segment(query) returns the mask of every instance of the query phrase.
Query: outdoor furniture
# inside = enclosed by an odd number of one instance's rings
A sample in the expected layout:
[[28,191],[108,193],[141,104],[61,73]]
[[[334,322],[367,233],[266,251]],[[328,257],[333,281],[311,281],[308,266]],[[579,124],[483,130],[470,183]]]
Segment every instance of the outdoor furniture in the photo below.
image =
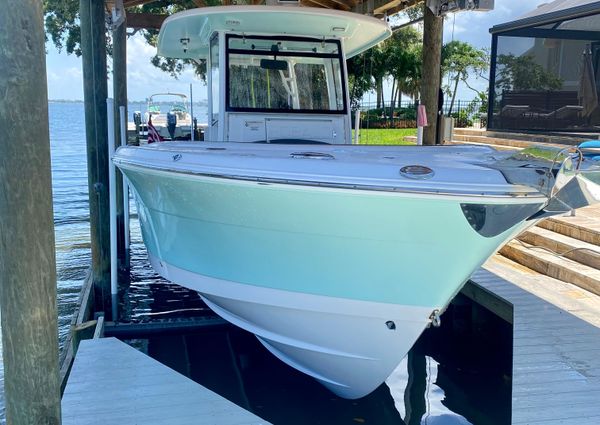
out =
[[504,117],[519,117],[524,115],[524,113],[529,111],[530,107],[527,105],[506,105],[502,108],[501,112],[501,116]]
[[548,119],[555,119],[560,120],[577,118],[582,112],[584,108],[578,105],[566,105],[558,109],[546,114],[540,114],[540,118],[541,117]]
[[500,118],[502,127],[510,129],[530,129],[551,130],[576,125],[582,121],[583,107],[579,105],[578,93],[574,91],[535,91],[525,90],[523,91],[505,91],[502,96]]

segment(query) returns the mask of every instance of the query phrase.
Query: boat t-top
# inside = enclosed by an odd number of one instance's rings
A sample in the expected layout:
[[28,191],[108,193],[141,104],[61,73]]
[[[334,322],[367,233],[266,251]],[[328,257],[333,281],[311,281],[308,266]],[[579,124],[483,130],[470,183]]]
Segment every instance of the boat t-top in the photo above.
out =
[[187,103],[187,98],[186,94],[165,92],[153,94],[148,99],[147,109],[144,115],[144,123],[146,124],[150,121],[157,131],[160,136],[164,139],[175,140],[190,139],[192,124],[192,118],[188,110]]
[[239,6],[235,7],[215,7],[192,10],[175,14],[166,20],[159,35],[158,54],[167,57],[207,60],[209,96],[209,127],[205,140],[222,141],[279,143],[294,142],[343,144],[350,142],[350,116],[345,65],[346,58],[362,52],[388,37],[392,33],[385,22],[360,15],[312,8],[266,7]]
[[207,60],[209,111],[207,142],[171,142],[119,149],[114,160],[132,185],[138,205],[140,223],[151,264],[164,278],[198,291],[210,308],[228,321],[255,334],[269,351],[291,366],[312,377],[343,398],[364,397],[383,383],[427,327],[438,322],[442,313],[473,272],[510,239],[545,216],[562,213],[600,199],[598,171],[569,152],[544,148],[502,153],[486,146],[352,146],[346,60],[384,40],[391,32],[387,22],[358,14],[304,7],[233,6],[204,8],[178,13],[165,20],[159,35],[158,54],[166,57]]

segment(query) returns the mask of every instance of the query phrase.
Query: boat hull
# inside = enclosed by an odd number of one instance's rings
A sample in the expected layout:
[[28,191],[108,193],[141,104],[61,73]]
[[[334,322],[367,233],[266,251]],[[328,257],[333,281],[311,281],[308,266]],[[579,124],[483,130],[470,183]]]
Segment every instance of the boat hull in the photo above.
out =
[[[394,193],[264,183],[195,175],[121,165],[134,189],[143,236],[154,268],[167,279],[199,291],[212,309],[227,320],[255,334],[272,353],[293,367],[315,378],[343,398],[357,398],[368,394],[384,381],[405,355],[429,323],[434,312],[443,310],[473,272],[506,241],[529,224],[522,222],[495,236],[486,237],[477,232],[465,218],[464,205],[469,199],[450,196]],[[517,199],[488,199],[491,203],[521,205]]]
[[359,398],[375,390],[391,373],[422,332],[429,322],[430,307],[408,306],[321,296],[241,284],[200,275],[175,267],[150,256],[153,267],[164,277],[201,293],[204,300],[211,309],[229,322],[254,334],[267,349],[282,361],[317,380],[336,394],[345,398]]

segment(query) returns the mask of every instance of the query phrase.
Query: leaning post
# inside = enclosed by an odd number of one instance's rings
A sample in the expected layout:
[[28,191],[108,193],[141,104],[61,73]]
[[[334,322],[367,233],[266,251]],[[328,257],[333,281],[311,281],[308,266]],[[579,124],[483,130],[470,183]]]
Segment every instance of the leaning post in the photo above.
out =
[[443,32],[443,18],[435,15],[428,6],[424,6],[424,23],[423,46],[423,67],[421,87],[421,102],[426,106],[428,126],[424,130],[423,145],[436,145],[440,90],[441,84],[441,56]]
[[80,0],[81,43],[84,93],[85,119],[87,150],[88,176],[92,262],[92,272],[94,287],[95,311],[104,311],[108,318],[111,310],[110,267],[109,201],[108,180],[108,148],[107,113],[106,109],[107,87],[106,45],[105,32],[105,6],[103,1],[91,0]]
[[0,0],[0,164],[0,300],[4,371],[5,403],[7,424],[61,424],[59,377],[55,246],[52,201],[45,48],[42,2],[35,0],[21,0],[17,6],[12,0]]

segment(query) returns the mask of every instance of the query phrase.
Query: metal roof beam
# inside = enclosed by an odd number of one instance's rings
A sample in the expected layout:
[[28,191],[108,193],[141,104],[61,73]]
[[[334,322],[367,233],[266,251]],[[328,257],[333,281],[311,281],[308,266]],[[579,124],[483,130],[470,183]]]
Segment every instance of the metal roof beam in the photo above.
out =
[[422,2],[422,0],[363,0],[362,2],[353,7],[352,11],[357,13],[366,14],[370,14],[375,16],[392,15],[416,4]]
[[597,41],[600,40],[600,31],[567,30],[534,28],[522,28],[498,34],[498,35],[504,37],[527,37],[559,39],[582,40],[593,40]]

